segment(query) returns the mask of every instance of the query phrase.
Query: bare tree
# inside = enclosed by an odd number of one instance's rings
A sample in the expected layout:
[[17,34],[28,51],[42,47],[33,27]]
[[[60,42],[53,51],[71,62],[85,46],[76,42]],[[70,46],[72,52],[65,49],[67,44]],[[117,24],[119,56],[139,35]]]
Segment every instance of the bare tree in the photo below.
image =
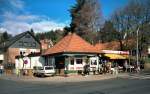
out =
[[94,39],[92,39],[93,37],[94,32],[93,34],[93,32],[99,31],[100,27],[102,23],[102,19],[103,19],[101,12],[100,5],[98,1],[99,0],[76,0],[77,3],[70,9],[71,17],[72,17],[71,26],[70,24],[72,32],[74,32],[78,33],[78,34],[91,42]]
[[[133,38],[131,39],[135,39],[136,36],[135,35],[137,28],[140,28],[140,37],[144,35],[141,34],[144,34],[142,29],[143,25],[149,22],[150,22],[150,5],[149,7],[150,1],[148,0],[134,0],[130,1],[127,5],[127,6],[124,7],[118,11],[118,9],[112,16],[111,21],[113,22],[116,29],[122,33],[120,33],[121,35],[119,40],[123,40],[124,38],[125,33],[127,36],[126,38],[127,40]],[[128,45],[126,45],[125,44],[126,48],[127,49],[131,48],[126,46]],[[127,44],[128,41],[126,41],[126,44]],[[142,41],[141,43],[143,43]],[[140,48],[142,48],[141,46]]]

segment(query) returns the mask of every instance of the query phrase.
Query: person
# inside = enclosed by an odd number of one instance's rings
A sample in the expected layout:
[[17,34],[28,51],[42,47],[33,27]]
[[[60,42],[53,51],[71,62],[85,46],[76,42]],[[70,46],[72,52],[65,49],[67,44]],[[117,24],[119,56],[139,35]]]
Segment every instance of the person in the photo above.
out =
[[124,72],[127,72],[127,67],[128,65],[126,60],[124,63]]
[[0,64],[0,75],[2,75],[2,69]]
[[17,67],[16,72],[17,77],[21,76],[20,75],[20,71]]
[[89,75],[90,67],[87,63],[84,67],[84,75]]
[[107,70],[107,64],[106,66],[107,61],[106,60],[103,64],[103,73],[106,74]]
[[118,75],[118,64],[116,62],[115,64],[114,71],[115,69],[114,74],[117,75]]
[[93,74],[94,76],[96,73],[96,68],[94,67],[92,68]]
[[3,73],[3,69],[4,71],[3,65],[0,65],[0,75],[4,74]]

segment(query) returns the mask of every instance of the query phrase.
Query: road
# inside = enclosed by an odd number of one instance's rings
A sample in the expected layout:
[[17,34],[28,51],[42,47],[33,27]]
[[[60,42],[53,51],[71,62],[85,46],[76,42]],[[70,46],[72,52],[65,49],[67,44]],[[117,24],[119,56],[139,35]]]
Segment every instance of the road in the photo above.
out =
[[114,78],[116,79],[102,80],[101,81],[85,82],[67,83],[52,83],[32,82],[14,81],[8,80],[4,80],[0,79],[0,94],[150,94],[150,80],[142,79],[132,79],[118,78]]

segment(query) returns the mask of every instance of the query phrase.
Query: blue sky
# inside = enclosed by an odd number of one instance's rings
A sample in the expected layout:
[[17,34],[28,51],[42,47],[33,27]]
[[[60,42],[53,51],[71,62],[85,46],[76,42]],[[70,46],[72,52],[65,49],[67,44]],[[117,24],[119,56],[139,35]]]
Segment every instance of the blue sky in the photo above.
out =
[[[62,29],[63,27],[68,25],[69,26],[71,19],[69,11],[70,7],[74,5],[75,4],[75,0],[34,0],[0,0],[0,23],[0,31],[5,31],[6,29],[9,33],[13,34],[17,34],[31,29],[32,28],[33,28],[35,32],[43,32],[48,31],[54,29],[52,30],[58,29]],[[102,13],[104,18],[107,19],[110,17],[113,12],[114,11],[121,7],[126,5],[128,1],[129,0],[99,0],[101,5]]]

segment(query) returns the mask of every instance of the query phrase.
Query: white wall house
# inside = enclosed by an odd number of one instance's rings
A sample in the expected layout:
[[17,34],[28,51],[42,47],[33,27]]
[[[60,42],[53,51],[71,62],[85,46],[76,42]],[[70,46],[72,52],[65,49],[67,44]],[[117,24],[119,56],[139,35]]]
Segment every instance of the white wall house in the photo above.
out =
[[44,66],[44,58],[40,56],[33,56],[35,57],[30,57],[18,58],[14,61],[16,61],[15,64],[16,69],[33,69],[34,66],[42,66],[40,67]]
[[[68,70],[76,70],[74,71],[79,70],[83,70],[84,68],[84,66],[86,63],[87,58],[81,57],[68,57],[66,60],[67,63],[68,61]],[[99,66],[98,59],[99,61],[98,57],[90,57],[88,63],[90,66],[90,68],[91,72],[93,68],[99,69],[98,68],[98,64]]]
[[68,70],[83,70],[84,65],[86,64],[86,60],[84,58],[80,57],[76,58],[78,57],[68,57],[66,60],[68,59],[69,60],[68,63]]

